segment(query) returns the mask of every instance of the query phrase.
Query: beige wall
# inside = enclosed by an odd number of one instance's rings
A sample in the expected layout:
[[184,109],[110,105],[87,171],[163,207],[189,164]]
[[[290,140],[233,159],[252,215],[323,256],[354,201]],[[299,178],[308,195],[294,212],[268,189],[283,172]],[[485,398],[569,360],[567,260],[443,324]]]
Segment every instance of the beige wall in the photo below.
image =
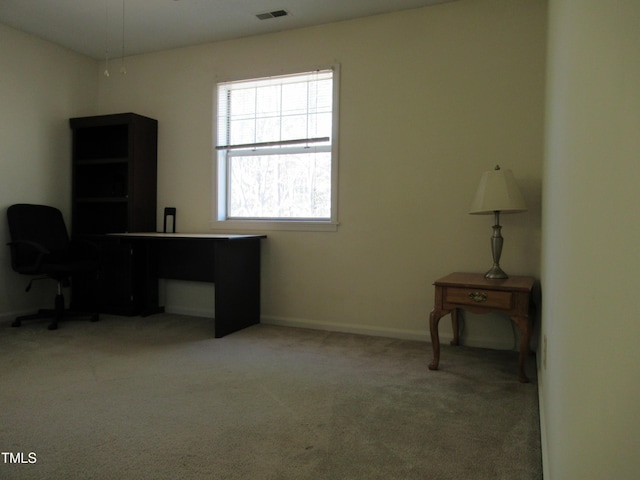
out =
[[[116,74],[99,79],[99,108],[101,113],[132,111],[159,119],[158,222],[163,206],[177,206],[179,230],[209,231],[212,214],[212,97],[216,80],[265,75],[339,63],[341,68],[339,206],[340,227],[337,232],[269,231],[263,249],[262,313],[266,321],[426,339],[433,293],[432,280],[455,270],[483,271],[490,266],[491,217],[466,215],[482,172],[499,164],[515,172],[530,208],[526,214],[503,216],[505,243],[502,265],[510,274],[538,274],[540,258],[540,213],[546,18],[546,1],[464,0],[443,5],[317,27],[127,58],[127,76]],[[168,310],[210,315],[212,286],[168,282],[163,293]],[[513,330],[505,318],[487,317],[466,327],[464,337],[468,344],[513,348]]]
[[0,24],[0,214],[0,317],[9,316],[39,306],[52,305],[56,285],[52,282],[37,282],[29,295],[24,292],[27,279],[10,271],[9,249],[5,245],[9,240],[5,217],[6,208],[13,203],[43,203],[53,205],[63,210],[66,218],[70,219],[70,156],[71,146],[68,118],[75,115],[93,113],[97,94],[96,69],[94,61]]
[[640,325],[634,316],[640,308],[640,297],[637,292],[637,276],[640,271],[640,225],[638,221],[638,182],[640,178],[640,3],[634,0],[598,1],[551,0],[550,4],[548,105],[544,186],[543,325],[542,334],[547,340],[546,355],[539,355],[541,404],[546,477],[553,480],[636,479],[640,470],[640,388],[637,381],[640,362]]

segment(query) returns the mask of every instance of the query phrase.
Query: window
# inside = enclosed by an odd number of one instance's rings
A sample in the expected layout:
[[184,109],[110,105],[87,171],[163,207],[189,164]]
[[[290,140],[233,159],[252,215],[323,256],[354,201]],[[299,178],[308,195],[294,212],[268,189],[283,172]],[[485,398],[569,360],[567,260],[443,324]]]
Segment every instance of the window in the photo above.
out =
[[337,178],[337,68],[265,78],[219,83],[217,87],[217,221],[275,223],[318,225],[335,225],[337,218],[336,210]]

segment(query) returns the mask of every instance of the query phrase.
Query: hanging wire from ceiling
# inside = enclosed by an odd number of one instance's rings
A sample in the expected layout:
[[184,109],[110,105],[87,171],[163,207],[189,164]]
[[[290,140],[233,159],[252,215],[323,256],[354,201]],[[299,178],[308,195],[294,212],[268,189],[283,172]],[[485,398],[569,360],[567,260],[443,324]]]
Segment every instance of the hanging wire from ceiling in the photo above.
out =
[[107,0],[105,2],[105,69],[103,73],[105,77],[110,77],[109,70],[109,5]]
[[124,75],[125,74],[127,73],[124,62],[125,54],[125,0],[122,0],[122,49],[121,62],[120,73]]
[[[103,72],[105,77],[110,77],[109,66],[110,57],[109,42],[110,38],[109,37],[109,0],[105,0],[105,68]],[[124,75],[127,73],[125,65],[125,17],[126,19],[125,10],[125,0],[122,0],[122,11],[121,52],[121,60],[120,73]]]

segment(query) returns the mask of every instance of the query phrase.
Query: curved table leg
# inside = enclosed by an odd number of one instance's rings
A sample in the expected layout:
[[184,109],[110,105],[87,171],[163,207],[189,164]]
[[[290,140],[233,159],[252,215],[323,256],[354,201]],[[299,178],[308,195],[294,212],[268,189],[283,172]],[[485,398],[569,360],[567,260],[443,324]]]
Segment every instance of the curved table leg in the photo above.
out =
[[436,370],[438,369],[440,354],[440,344],[438,330],[438,325],[441,318],[445,315],[451,311],[447,310],[437,310],[434,308],[430,314],[430,332],[431,340],[433,351],[433,359],[428,368],[431,370]]
[[528,317],[521,316],[514,316],[510,318],[519,327],[521,332],[520,349],[518,363],[518,372],[520,383],[528,383],[529,381],[528,377],[526,376],[524,366],[529,353],[529,349],[531,333],[531,325]]

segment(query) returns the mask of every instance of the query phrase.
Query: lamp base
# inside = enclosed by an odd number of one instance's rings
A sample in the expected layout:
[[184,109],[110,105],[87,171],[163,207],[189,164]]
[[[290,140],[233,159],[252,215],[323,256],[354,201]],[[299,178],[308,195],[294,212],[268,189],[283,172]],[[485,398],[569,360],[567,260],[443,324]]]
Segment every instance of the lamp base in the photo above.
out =
[[485,274],[485,278],[490,279],[505,279],[509,278],[507,274],[501,269],[499,265],[495,264],[494,264],[492,268],[488,271]]
[[493,266],[489,271],[485,273],[485,278],[490,279],[505,279],[509,276],[501,269],[499,265],[503,243],[503,238],[501,234],[500,215],[500,211],[494,211],[495,221],[493,227],[493,234],[491,238],[491,247],[493,262]]

